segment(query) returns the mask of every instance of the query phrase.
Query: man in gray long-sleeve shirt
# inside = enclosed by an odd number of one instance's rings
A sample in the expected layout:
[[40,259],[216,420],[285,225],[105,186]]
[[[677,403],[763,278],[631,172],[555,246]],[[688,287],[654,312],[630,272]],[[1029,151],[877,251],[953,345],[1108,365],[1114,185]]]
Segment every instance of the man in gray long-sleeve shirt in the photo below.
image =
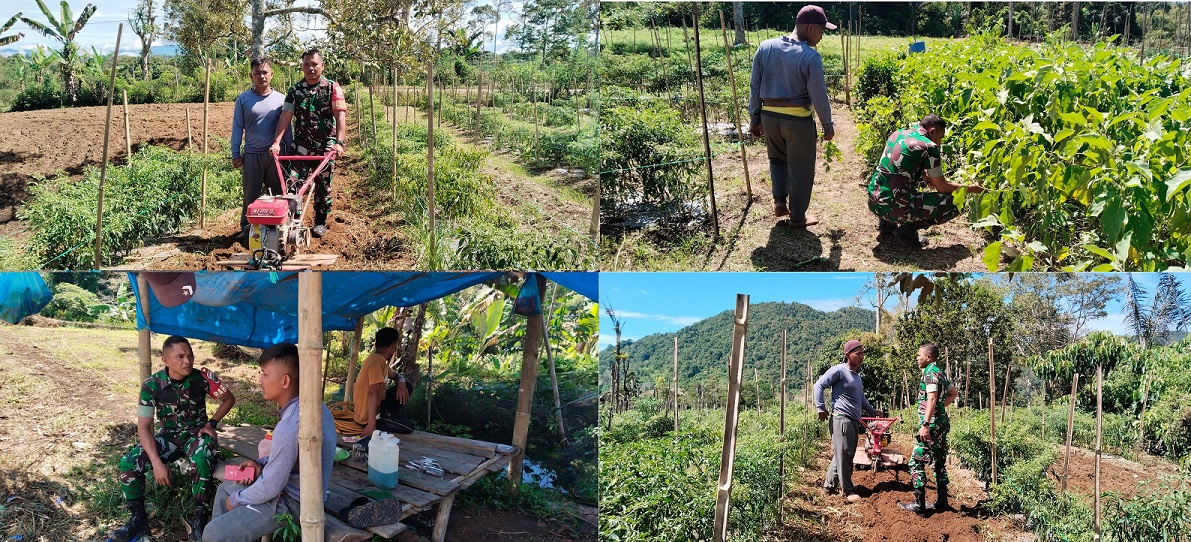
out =
[[813,48],[821,41],[825,29],[835,29],[819,6],[808,5],[801,9],[796,18],[796,31],[790,35],[763,41],[754,56],[750,81],[749,114],[751,135],[766,137],[776,217],[788,216],[792,227],[806,227],[819,222],[814,216],[807,214],[814,180],[817,136],[810,106],[818,112],[824,140],[831,141],[834,133],[821,56]]
[[[294,344],[282,344],[264,350],[260,358],[262,397],[277,404],[280,409],[280,419],[274,430],[270,454],[256,461],[245,460],[240,467],[260,474],[250,485],[228,481],[220,485],[216,494],[212,519],[203,532],[203,540],[209,542],[255,541],[274,532],[279,525],[273,516],[286,513],[296,518],[300,510],[300,478],[298,460],[299,403],[298,398],[298,350]],[[325,405],[321,405],[322,445],[321,449],[322,483],[321,492],[324,497],[329,486],[334,461],[336,436],[333,416]]]
[[[238,96],[234,105],[232,134],[230,143],[233,168],[242,168],[243,200],[240,222],[241,236],[246,236],[248,225],[245,208],[262,194],[262,186],[272,195],[280,195],[282,191],[276,168],[269,151],[284,102],[285,95],[271,88],[272,75],[270,60],[266,58],[254,58],[251,62],[253,87],[244,91]],[[283,145],[288,149],[290,138],[290,132],[288,128]]]
[[883,412],[873,407],[864,396],[862,380],[858,372],[864,357],[863,345],[857,340],[851,340],[844,344],[844,362],[833,366],[815,382],[813,392],[819,420],[827,420],[829,416],[824,400],[824,389],[830,386],[832,399],[830,428],[834,455],[825,477],[824,490],[832,494],[837,488],[842,490],[849,503],[855,503],[861,498],[855,494],[851,478],[862,414],[870,412],[882,417]]

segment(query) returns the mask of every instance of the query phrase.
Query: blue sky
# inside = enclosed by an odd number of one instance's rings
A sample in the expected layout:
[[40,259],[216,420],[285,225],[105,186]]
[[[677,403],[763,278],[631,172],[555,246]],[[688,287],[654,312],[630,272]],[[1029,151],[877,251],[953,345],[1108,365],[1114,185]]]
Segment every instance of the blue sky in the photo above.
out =
[[[127,20],[134,11],[139,0],[91,0],[98,9],[75,39],[86,52],[93,46],[102,52],[110,52],[114,49],[119,23],[125,23],[124,34],[120,41],[122,54],[140,54],[140,40],[129,29]],[[18,21],[5,35],[24,33],[26,37],[15,43],[4,46],[4,50],[28,51],[40,44],[55,50],[59,49],[58,43],[33,31],[23,21]],[[0,25],[17,12],[35,21],[45,22],[45,18],[35,0],[8,0],[0,3]],[[299,21],[296,25],[300,39],[309,39],[325,35],[325,23],[317,16],[309,24],[310,28],[303,31],[304,24]],[[497,46],[498,51],[503,52],[512,45],[503,38],[504,30],[514,17],[506,12],[501,18]],[[71,9],[76,19],[87,4],[87,0],[69,0]],[[154,4],[159,24],[164,23],[164,0],[155,0]],[[60,0],[43,0],[56,18],[60,16]],[[294,6],[317,5],[317,0],[297,0]],[[159,38],[153,42],[155,46],[168,44]],[[491,0],[481,0],[473,5],[491,4]],[[489,50],[492,42],[490,37],[484,40]],[[516,2],[513,11],[520,10],[520,2]]]
[[[649,334],[671,332],[723,311],[734,309],[736,293],[750,294],[750,304],[770,301],[799,302],[824,311],[832,311],[848,305],[872,309],[866,300],[858,306],[857,299],[864,284],[872,275],[864,273],[613,273],[601,272],[600,277],[600,293],[601,311],[611,306],[622,319],[623,339],[638,339]],[[1109,301],[1106,318],[1090,322],[1089,329],[1126,333],[1120,313],[1121,299]],[[600,323],[600,348],[610,344],[615,340],[610,319],[602,311]],[[1134,278],[1151,296],[1156,289],[1157,274],[1133,274]],[[897,301],[891,300],[886,304],[886,309],[893,309]],[[1183,281],[1185,289],[1191,290],[1191,282]]]

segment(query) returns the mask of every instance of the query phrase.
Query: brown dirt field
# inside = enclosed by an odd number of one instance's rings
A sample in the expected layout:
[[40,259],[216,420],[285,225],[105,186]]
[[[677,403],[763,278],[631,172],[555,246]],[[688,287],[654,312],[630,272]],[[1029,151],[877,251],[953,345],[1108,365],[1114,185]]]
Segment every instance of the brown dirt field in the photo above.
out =
[[[819,223],[808,228],[790,228],[787,220],[774,218],[768,161],[763,140],[754,140],[746,147],[752,191],[752,201],[747,196],[742,165],[738,152],[725,153],[712,159],[722,240],[694,261],[687,261],[689,270],[708,271],[896,271],[919,270],[942,271],[987,271],[981,259],[984,242],[980,234],[970,229],[966,216],[927,230],[928,242],[923,250],[917,251],[904,246],[890,235],[878,235],[875,216],[868,210],[866,190],[860,186],[872,171],[855,152],[857,129],[853,112],[839,103],[832,103],[832,114],[836,132],[833,141],[843,154],[830,165],[829,172],[823,158],[823,143],[819,148],[814,189],[808,212],[819,219]],[[616,262],[605,262],[604,270],[612,271],[642,270],[639,264],[619,258]],[[634,236],[628,243],[645,242]],[[709,223],[704,230],[710,235],[712,230]],[[826,261],[811,261],[821,257]]]
[[[1163,477],[1180,477],[1178,469],[1169,463],[1150,456],[1144,456],[1138,461],[1132,461],[1119,457],[1102,454],[1100,467],[1101,471],[1100,492],[1115,492],[1127,497],[1153,490],[1160,489]],[[1068,490],[1091,496],[1094,492],[1095,456],[1094,452],[1073,446],[1071,453],[1067,486]],[[1050,469],[1050,474],[1057,485],[1061,483],[1061,476],[1063,472],[1063,461],[1061,456]]]

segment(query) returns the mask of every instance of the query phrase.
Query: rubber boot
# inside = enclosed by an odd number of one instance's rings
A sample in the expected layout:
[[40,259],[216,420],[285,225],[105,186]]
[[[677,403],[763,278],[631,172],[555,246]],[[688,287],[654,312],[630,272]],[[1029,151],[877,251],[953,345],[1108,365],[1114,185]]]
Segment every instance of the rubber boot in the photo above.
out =
[[934,224],[932,221],[917,221],[900,226],[893,230],[893,235],[911,248],[920,249],[925,245],[926,239],[924,235],[920,234],[920,230],[924,230]]
[[878,230],[880,234],[892,233],[898,226],[893,222],[888,221],[882,218],[878,218]]
[[124,526],[110,532],[108,540],[111,542],[129,542],[141,536],[150,534],[150,528],[147,520],[144,499],[127,500],[127,505],[131,513],[131,519]]
[[948,489],[946,485],[938,487],[937,496],[937,500],[927,504],[927,507],[936,511],[940,511],[951,510],[948,500]]
[[203,538],[203,531],[210,518],[211,514],[210,510],[205,506],[196,506],[194,510],[194,515],[186,522],[189,532],[189,540],[193,542],[201,542]]
[[913,512],[921,517],[925,517],[927,513],[927,510],[925,502],[925,488],[926,487],[915,489],[915,502],[899,503],[899,505],[902,509]]

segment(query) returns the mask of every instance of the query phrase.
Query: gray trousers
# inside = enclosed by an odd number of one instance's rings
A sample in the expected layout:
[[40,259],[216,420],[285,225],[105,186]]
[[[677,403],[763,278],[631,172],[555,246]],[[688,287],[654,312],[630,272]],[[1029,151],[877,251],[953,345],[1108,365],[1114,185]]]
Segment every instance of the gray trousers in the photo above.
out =
[[804,220],[810,201],[815,175],[816,148],[817,138],[816,125],[812,117],[776,116],[772,113],[762,112],[761,121],[766,139],[773,194],[775,203],[785,203],[789,198],[790,221],[797,222]]
[[[824,484],[825,488],[840,488],[845,496],[854,492],[854,487],[852,482],[853,462],[857,446],[860,422],[846,417],[832,414],[829,425],[831,433],[834,455],[827,471]],[[839,481],[837,486],[836,480],[837,475]]]
[[300,503],[283,492],[278,498],[264,504],[242,505],[230,510],[226,510],[226,499],[233,493],[248,486],[235,482],[224,482],[218,488],[213,505],[212,518],[203,531],[203,542],[258,542],[263,536],[273,534],[279,525],[274,516],[281,514],[290,514],[298,523]]
[[244,153],[243,158],[242,174],[243,200],[240,222],[240,227],[242,231],[248,224],[246,213],[247,206],[258,198],[262,193],[262,186],[266,189],[268,193],[275,195],[281,195],[281,184],[278,178],[276,166],[271,155],[267,153]]

